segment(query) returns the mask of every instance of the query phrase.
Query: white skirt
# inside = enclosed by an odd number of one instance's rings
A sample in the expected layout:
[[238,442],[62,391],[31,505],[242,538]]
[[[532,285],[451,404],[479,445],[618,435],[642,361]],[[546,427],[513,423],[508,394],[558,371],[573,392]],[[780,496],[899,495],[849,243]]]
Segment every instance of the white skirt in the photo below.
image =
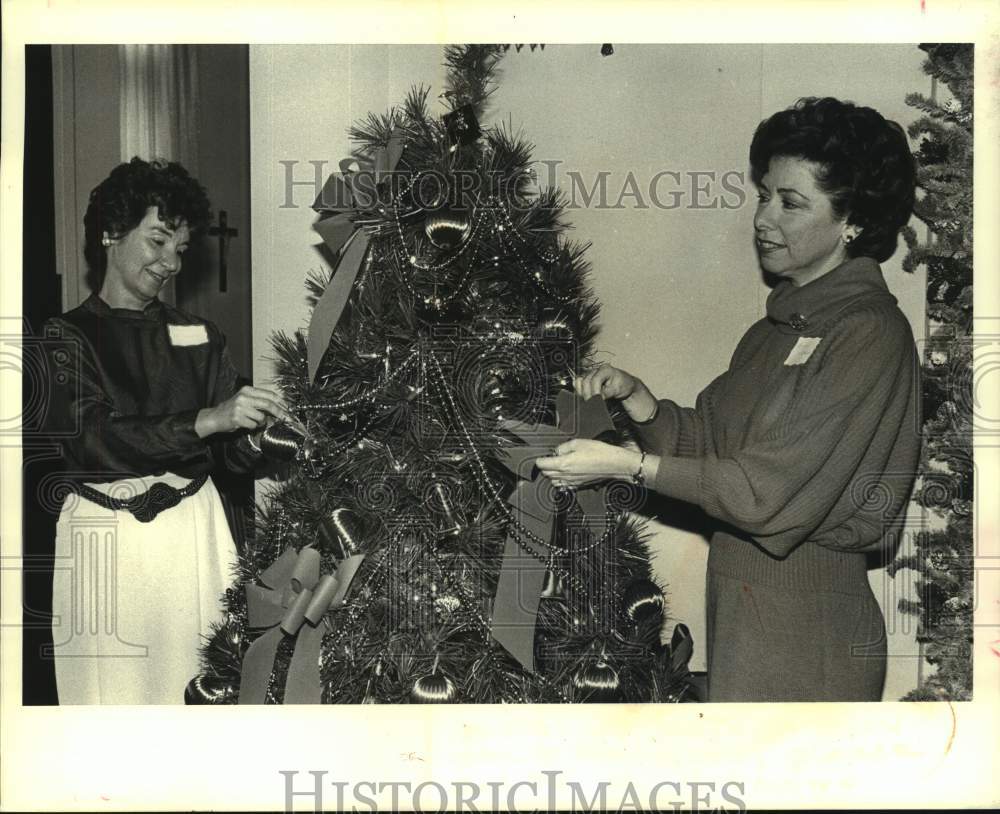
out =
[[[199,491],[145,524],[136,520],[130,512],[109,510],[73,493],[64,500],[56,531],[53,591],[53,655],[60,704],[183,704],[186,684],[200,671],[199,649],[212,624],[222,619],[221,595],[231,583],[238,555],[216,487],[209,478]],[[157,480],[181,489],[190,479],[171,474],[89,485],[116,498],[126,498],[145,491]]]

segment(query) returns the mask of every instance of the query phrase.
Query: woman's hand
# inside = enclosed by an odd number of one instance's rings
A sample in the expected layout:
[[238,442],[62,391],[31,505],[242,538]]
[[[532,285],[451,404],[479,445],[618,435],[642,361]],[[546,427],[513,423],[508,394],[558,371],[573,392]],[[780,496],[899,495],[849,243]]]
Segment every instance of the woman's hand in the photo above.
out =
[[270,417],[284,421],[294,422],[284,405],[280,395],[269,389],[246,386],[227,400],[213,407],[200,410],[195,423],[195,431],[201,438],[218,433],[227,433],[243,429],[254,430],[262,428]]
[[638,471],[641,456],[640,452],[589,439],[575,439],[558,445],[553,456],[536,459],[536,464],[543,475],[551,479],[556,486],[574,488],[598,481],[610,479],[628,479]]
[[623,370],[607,365],[602,365],[589,373],[575,379],[575,391],[584,398],[600,395],[607,399],[619,399],[632,420],[646,421],[655,413],[657,401],[642,380]]

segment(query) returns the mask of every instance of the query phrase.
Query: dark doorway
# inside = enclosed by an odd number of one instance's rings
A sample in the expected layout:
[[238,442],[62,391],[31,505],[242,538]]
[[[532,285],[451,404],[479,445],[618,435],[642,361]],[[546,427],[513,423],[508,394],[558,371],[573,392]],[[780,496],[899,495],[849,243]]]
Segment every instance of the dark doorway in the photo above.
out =
[[[249,45],[242,45],[194,46],[199,80],[197,151],[197,166],[191,169],[208,191],[213,211],[213,225],[188,258],[193,273],[177,277],[177,306],[215,322],[226,336],[230,354],[237,370],[249,380],[253,370],[252,349],[250,243]],[[253,477],[221,470],[212,474],[238,546],[242,546],[250,526],[249,516],[253,508]]]
[[50,619],[52,604],[51,576],[56,516],[40,494],[47,476],[58,469],[59,449],[40,435],[45,409],[44,393],[39,387],[45,363],[40,344],[42,323],[61,312],[61,288],[55,260],[53,154],[53,82],[51,46],[31,45],[25,47],[25,133],[23,211],[22,366],[22,509],[24,552],[23,570],[22,699],[25,705],[51,704],[57,702],[52,665],[41,658],[44,646],[51,645]]

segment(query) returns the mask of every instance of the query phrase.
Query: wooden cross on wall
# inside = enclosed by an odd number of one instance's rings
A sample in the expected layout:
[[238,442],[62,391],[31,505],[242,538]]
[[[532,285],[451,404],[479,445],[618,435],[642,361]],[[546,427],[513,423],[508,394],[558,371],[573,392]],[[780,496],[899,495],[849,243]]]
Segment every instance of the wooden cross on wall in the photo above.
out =
[[227,210],[218,210],[218,226],[211,226],[208,230],[209,236],[218,236],[219,240],[219,292],[224,294],[227,290],[227,256],[229,239],[238,237],[238,230],[228,227]]

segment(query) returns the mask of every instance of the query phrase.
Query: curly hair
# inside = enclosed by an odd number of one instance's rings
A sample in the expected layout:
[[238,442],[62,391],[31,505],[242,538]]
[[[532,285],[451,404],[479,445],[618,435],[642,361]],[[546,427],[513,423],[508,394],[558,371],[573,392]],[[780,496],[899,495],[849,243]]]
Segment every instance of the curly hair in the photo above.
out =
[[186,223],[193,235],[203,231],[210,221],[210,204],[204,187],[179,163],[160,160],[146,161],[134,156],[129,162],[118,165],[90,194],[88,207],[84,217],[85,246],[84,251],[91,277],[92,289],[98,290],[105,274],[107,262],[106,250],[102,243],[104,231],[116,238],[121,237],[136,227],[145,216],[149,207],[157,207],[160,218],[175,230],[181,222]]
[[915,198],[916,166],[903,128],[871,108],[832,98],[805,97],[798,100],[792,107],[774,114],[760,123],[755,132],[750,149],[751,178],[759,185],[773,157],[796,157],[818,164],[816,183],[829,196],[834,214],[861,229],[860,233],[846,248],[848,257],[869,256],[880,262],[887,260],[896,250],[899,232],[909,221]]

